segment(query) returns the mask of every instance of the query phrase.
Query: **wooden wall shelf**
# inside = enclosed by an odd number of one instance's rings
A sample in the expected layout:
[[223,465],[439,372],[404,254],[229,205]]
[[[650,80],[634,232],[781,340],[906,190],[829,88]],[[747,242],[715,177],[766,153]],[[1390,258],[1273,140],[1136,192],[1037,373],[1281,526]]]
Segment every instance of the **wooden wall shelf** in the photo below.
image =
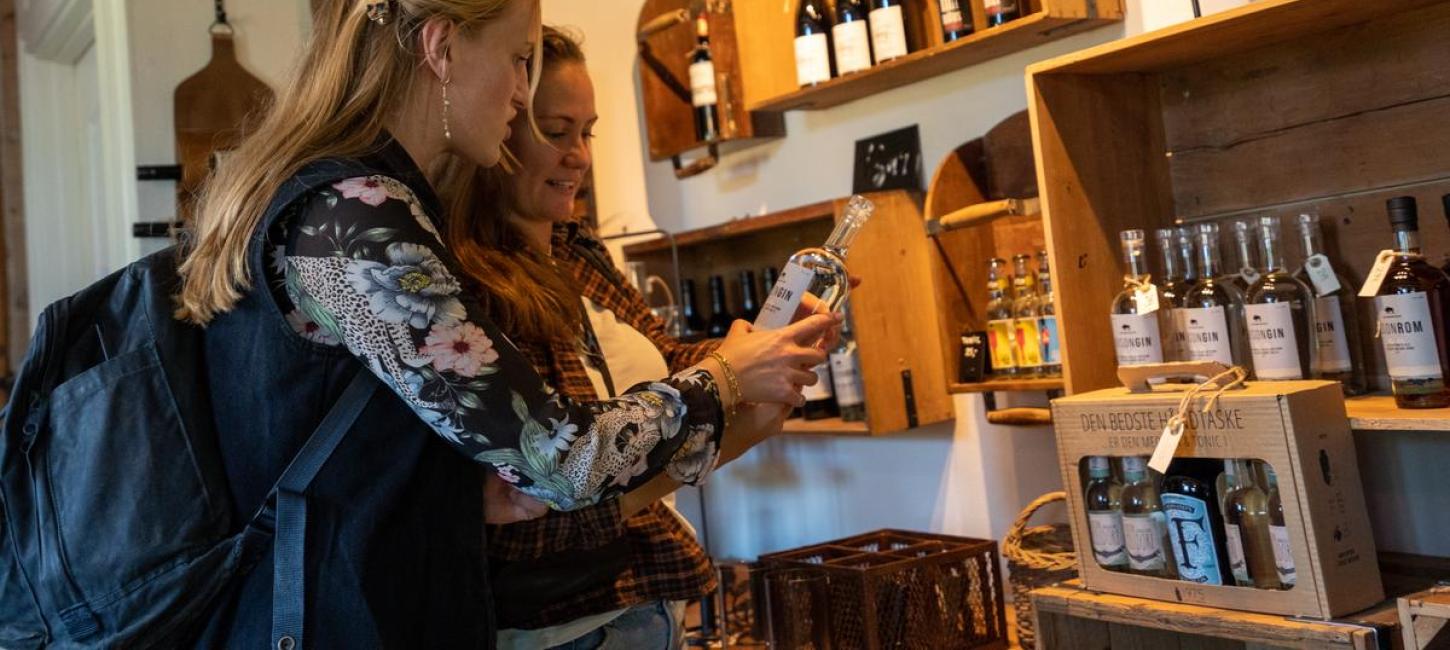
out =
[[975,383],[952,383],[949,388],[949,392],[954,394],[1005,391],[1047,391],[1063,389],[1064,385],[1062,378],[1044,378],[1040,379],[998,379]]
[[1392,395],[1371,395],[1346,399],[1346,410],[1350,420],[1350,429],[1358,431],[1450,431],[1450,408],[1430,409],[1401,409],[1396,407]]
[[866,422],[847,422],[839,418],[830,418],[818,420],[807,420],[800,418],[794,418],[786,421],[783,429],[784,433],[793,434],[842,435],[855,436],[868,436],[872,434]]
[[[719,242],[726,239],[766,232],[796,224],[811,222],[832,223],[835,215],[835,202],[825,201],[766,215],[755,217],[736,218],[714,226],[679,233],[674,236],[674,245],[678,247],[689,247],[709,242]],[[660,237],[626,246],[623,250],[628,257],[670,250],[670,238]]]

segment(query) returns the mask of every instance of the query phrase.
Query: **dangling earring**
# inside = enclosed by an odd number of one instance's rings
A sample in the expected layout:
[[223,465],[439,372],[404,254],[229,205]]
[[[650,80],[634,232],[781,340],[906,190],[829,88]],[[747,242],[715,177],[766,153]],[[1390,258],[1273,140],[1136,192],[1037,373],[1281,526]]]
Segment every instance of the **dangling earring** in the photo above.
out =
[[448,88],[451,81],[451,76],[442,80],[442,103],[443,107],[442,114],[442,122],[445,139],[451,141],[451,133],[449,119],[451,106],[448,94]]

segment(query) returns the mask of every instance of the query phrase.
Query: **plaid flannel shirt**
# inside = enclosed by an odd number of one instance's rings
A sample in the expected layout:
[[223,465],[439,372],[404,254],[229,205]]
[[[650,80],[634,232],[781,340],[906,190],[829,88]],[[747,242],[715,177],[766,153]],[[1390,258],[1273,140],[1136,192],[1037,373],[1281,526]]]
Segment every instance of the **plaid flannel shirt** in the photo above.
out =
[[[691,600],[716,588],[715,573],[707,553],[668,507],[658,501],[628,519],[622,519],[618,500],[612,499],[595,506],[572,512],[551,512],[541,519],[487,528],[489,556],[504,560],[526,560],[577,549],[592,549],[622,536],[628,539],[631,551],[628,567],[613,583],[593,586],[546,607],[525,620],[499,620],[501,628],[536,629],[564,623],[586,615],[606,612],[656,600]],[[657,346],[672,372],[697,364],[719,345],[717,340],[688,344],[668,335],[665,324],[651,312],[642,295],[615,270],[607,249],[573,223],[555,227],[552,251],[561,272],[577,280],[581,294],[640,332]],[[582,344],[521,345],[517,346],[544,377],[565,396],[581,400],[598,399],[580,356]]]

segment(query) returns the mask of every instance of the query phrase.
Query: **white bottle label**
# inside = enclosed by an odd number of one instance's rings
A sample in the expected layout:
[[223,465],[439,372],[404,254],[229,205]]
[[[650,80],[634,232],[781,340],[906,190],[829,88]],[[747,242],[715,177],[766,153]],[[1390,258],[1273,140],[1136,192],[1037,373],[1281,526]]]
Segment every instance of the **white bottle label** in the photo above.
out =
[[1296,581],[1296,571],[1290,543],[1289,534],[1285,526],[1270,525],[1269,529],[1278,577],[1281,583],[1287,588],[1293,586]]
[[801,303],[803,295],[808,291],[811,283],[814,279],[814,272],[794,262],[790,262],[786,265],[763,306],[759,315],[753,324],[753,328],[759,330],[772,330],[782,328],[793,322],[795,314]]
[[822,363],[813,368],[817,378],[816,384],[812,386],[806,386],[802,388],[802,393],[807,401],[814,401],[828,399],[834,395],[832,378],[829,363]]
[[1316,254],[1307,258],[1304,267],[1307,275],[1316,292],[1316,296],[1325,296],[1337,291],[1342,287],[1334,271],[1328,257],[1323,254]]
[[1423,292],[1380,296],[1375,299],[1378,324],[1378,330],[1391,378],[1397,380],[1418,380],[1443,378],[1427,294]]
[[715,105],[718,101],[716,85],[715,68],[712,61],[702,61],[689,65],[689,75],[693,107],[701,107]]
[[950,31],[956,31],[964,28],[966,20],[965,15],[960,6],[959,0],[940,0],[941,19],[945,30]]
[[1241,532],[1238,525],[1224,522],[1227,551],[1229,557],[1231,571],[1236,581],[1242,585],[1247,585],[1253,583],[1247,568],[1242,542]]
[[1234,365],[1225,308],[1221,306],[1205,308],[1183,308],[1185,343],[1185,355],[1189,361],[1217,361],[1227,366]]
[[827,81],[831,78],[828,39],[824,32],[796,37],[794,42],[798,84],[802,86],[810,85]]
[[1166,566],[1166,558],[1163,552],[1162,545],[1166,531],[1166,519],[1161,511],[1140,515],[1124,513],[1122,522],[1129,567],[1136,571],[1162,571]]
[[832,28],[838,74],[843,75],[867,69],[872,65],[868,26],[865,20],[856,20],[837,24]]
[[869,14],[871,38],[876,64],[908,54],[902,7],[897,5],[874,9]]
[[1345,329],[1338,296],[1326,296],[1315,299],[1315,326],[1317,353],[1316,370],[1321,373],[1338,373],[1353,370],[1348,339],[1348,334]]
[[1003,13],[1015,10],[1017,6],[1016,0],[985,0],[984,6],[988,17],[993,16]]
[[854,344],[843,351],[833,352],[830,356],[831,373],[838,404],[842,407],[854,406],[864,402],[862,380],[859,371],[859,363]]
[[1376,296],[1397,254],[1392,250],[1382,250],[1378,255],[1358,294],[1362,298],[1372,298]]
[[1127,564],[1127,556],[1125,551],[1124,534],[1120,514],[1116,511],[1108,512],[1088,512],[1089,527],[1094,556],[1098,563],[1105,567],[1120,567]]
[[1158,319],[1155,314],[1113,314],[1111,317],[1117,361],[1119,366],[1126,366],[1159,363],[1163,361]]
[[1296,333],[1293,326],[1292,306],[1286,302],[1279,303],[1246,305],[1246,315],[1254,372],[1259,380],[1282,380],[1303,379]]

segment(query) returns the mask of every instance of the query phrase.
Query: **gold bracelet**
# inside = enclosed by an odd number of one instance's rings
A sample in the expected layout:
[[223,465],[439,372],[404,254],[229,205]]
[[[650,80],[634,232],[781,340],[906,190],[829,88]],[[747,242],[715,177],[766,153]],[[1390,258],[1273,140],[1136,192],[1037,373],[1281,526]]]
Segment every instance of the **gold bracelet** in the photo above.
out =
[[720,365],[727,384],[734,397],[726,414],[726,427],[735,418],[739,404],[741,400],[741,393],[738,379],[729,363],[721,353],[717,351],[712,351],[708,357],[714,360]]

